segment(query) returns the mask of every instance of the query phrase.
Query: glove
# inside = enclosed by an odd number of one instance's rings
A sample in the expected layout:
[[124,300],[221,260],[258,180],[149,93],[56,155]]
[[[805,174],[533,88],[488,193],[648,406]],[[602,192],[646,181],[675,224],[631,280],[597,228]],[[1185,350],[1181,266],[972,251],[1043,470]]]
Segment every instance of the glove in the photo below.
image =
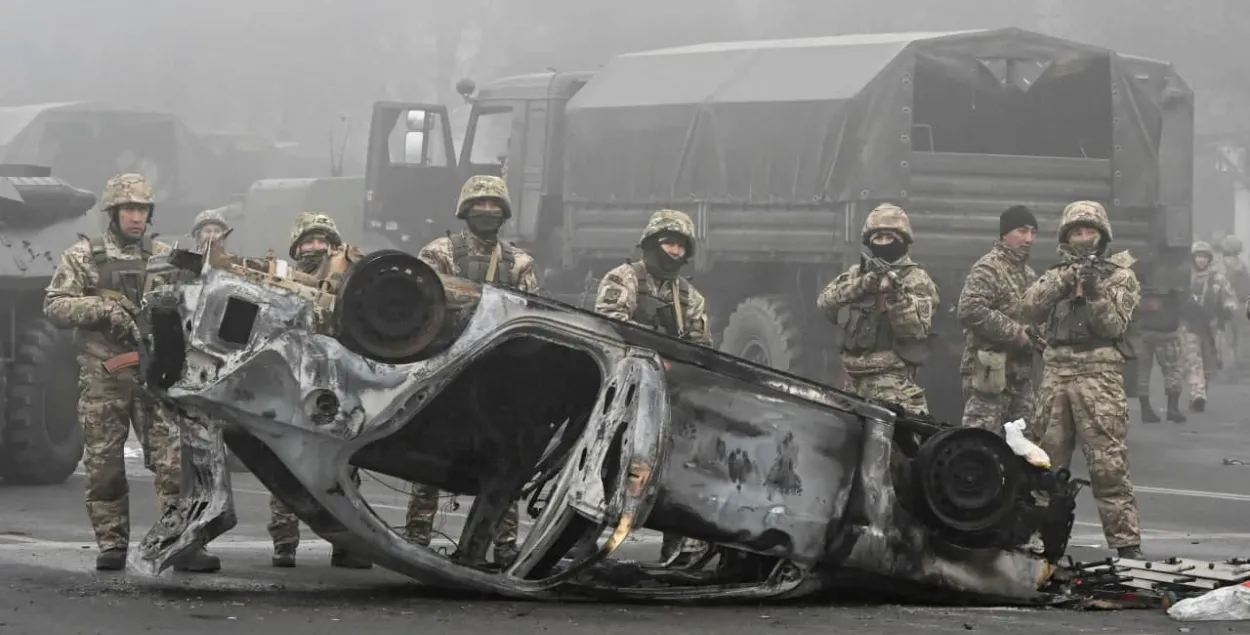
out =
[[875,272],[868,272],[862,274],[859,280],[860,288],[861,292],[865,294],[876,293],[879,287],[880,287],[881,275]]
[[1080,279],[1084,294],[1088,298],[1093,299],[1098,297],[1098,284],[1101,279],[1099,273],[1095,270],[1091,268],[1080,273]]

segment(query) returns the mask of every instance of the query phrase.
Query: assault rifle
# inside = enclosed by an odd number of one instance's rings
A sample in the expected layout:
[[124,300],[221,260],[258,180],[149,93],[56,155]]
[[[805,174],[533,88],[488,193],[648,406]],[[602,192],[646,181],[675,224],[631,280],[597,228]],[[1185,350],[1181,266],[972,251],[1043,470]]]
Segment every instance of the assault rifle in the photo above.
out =
[[873,256],[867,253],[861,252],[861,271],[882,276],[889,280],[892,286],[896,289],[901,289],[901,282],[896,271],[894,271],[890,264],[879,257]]

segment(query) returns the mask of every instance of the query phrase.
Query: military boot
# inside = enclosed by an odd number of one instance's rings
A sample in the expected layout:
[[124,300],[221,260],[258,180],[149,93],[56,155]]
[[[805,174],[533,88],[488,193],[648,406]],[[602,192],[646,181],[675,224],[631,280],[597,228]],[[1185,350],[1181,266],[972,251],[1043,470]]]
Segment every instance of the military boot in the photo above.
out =
[[520,554],[516,542],[507,542],[505,543],[499,543],[495,544],[493,550],[494,562],[505,569],[511,566]]
[[1139,400],[1141,412],[1141,416],[1143,423],[1159,423],[1161,420],[1158,415],[1153,409],[1150,400],[1149,396],[1140,396]]
[[180,564],[175,565],[174,569],[179,572],[210,573],[219,571],[221,567],[220,558],[209,554],[202,546],[196,550],[184,558]]
[[1166,416],[1169,421],[1177,423],[1183,423],[1187,422],[1187,418],[1181,412],[1179,407],[1180,393],[1168,393],[1167,398],[1168,400]]
[[284,568],[292,568],[296,566],[296,545],[288,543],[275,545],[271,563],[273,567]]
[[1126,559],[1140,560],[1144,560],[1146,559],[1139,545],[1131,545],[1117,548],[1118,557]]
[[1198,397],[1191,400],[1190,405],[1190,410],[1201,413],[1205,410],[1206,401],[1205,397]]
[[96,564],[96,570],[101,571],[116,571],[124,569],[126,564],[127,552],[127,548],[112,548],[103,551],[97,555]]
[[357,569],[371,569],[373,566],[372,562],[357,558],[350,553],[347,549],[339,547],[336,545],[332,547],[331,563],[331,567]]

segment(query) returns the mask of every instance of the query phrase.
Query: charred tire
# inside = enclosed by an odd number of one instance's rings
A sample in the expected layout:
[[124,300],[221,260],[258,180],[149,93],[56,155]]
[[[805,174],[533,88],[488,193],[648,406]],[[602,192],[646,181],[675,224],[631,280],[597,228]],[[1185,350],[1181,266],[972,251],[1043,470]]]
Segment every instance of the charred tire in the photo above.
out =
[[78,466],[83,454],[83,441],[77,413],[78,369],[71,333],[54,327],[47,320],[39,319],[28,323],[21,329],[13,346],[14,362],[9,369],[3,445],[0,449],[0,478],[13,485],[51,485],[64,483]]
[[779,370],[802,376],[805,370],[799,321],[785,298],[781,296],[754,296],[740,303],[729,319],[723,331],[719,350]]

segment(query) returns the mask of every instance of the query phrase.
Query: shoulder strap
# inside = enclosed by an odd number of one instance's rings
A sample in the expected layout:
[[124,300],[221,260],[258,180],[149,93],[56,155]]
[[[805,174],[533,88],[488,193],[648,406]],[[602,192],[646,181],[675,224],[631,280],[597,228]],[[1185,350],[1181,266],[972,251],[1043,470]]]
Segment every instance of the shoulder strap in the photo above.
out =
[[633,271],[637,279],[639,284],[646,279],[647,275],[644,263],[640,260],[638,261],[631,261],[629,264]]
[[153,240],[149,235],[144,235],[140,243],[140,248],[142,256],[146,259],[152,255],[153,251]]
[[107,263],[107,250],[103,236],[98,235],[89,238],[89,244],[93,261],[97,266]]

